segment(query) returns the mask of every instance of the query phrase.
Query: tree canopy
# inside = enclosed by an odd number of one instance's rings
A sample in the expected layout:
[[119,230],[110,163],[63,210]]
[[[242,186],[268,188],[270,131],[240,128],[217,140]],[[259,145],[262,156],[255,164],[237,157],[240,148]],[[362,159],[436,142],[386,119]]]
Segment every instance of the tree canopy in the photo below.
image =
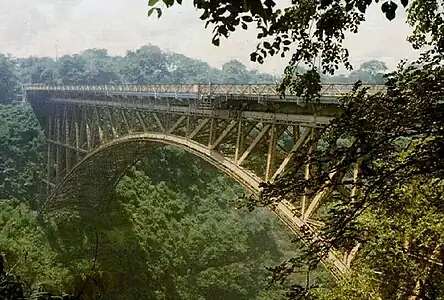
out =
[[[281,80],[281,76],[276,76],[249,69],[238,60],[229,60],[219,68],[212,67],[204,61],[193,59],[177,53],[164,51],[153,45],[146,45],[134,50],[130,50],[123,56],[111,56],[106,49],[89,49],[77,54],[63,56],[58,59],[47,57],[38,57],[18,58],[4,55],[0,56],[0,85],[2,104],[9,104],[20,97],[22,84],[40,83],[47,84],[192,84],[196,83],[207,84],[273,84]],[[348,74],[337,76],[324,75],[319,79],[324,83],[340,84],[344,83],[349,84],[358,79],[366,83],[375,84],[380,84],[384,83],[383,75],[386,69],[385,63],[381,61],[368,61],[359,69]],[[299,67],[295,69],[300,73],[306,73],[306,68]]]

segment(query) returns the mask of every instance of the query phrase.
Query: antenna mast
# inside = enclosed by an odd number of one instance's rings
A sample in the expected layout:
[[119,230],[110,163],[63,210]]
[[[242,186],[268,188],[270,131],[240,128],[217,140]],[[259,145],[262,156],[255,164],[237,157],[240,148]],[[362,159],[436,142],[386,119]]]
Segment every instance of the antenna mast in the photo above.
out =
[[55,60],[57,63],[58,59],[58,40],[56,40],[55,47],[56,55]]

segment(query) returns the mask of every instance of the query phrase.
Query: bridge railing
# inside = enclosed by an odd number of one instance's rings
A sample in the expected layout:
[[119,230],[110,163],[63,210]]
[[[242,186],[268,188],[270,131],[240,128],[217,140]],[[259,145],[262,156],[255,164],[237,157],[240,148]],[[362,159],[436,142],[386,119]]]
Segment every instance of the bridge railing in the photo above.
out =
[[[273,84],[209,84],[205,85],[197,84],[169,85],[156,84],[146,85],[115,84],[111,85],[58,85],[32,84],[23,86],[24,91],[61,91],[84,92],[94,92],[111,93],[115,92],[122,93],[128,92],[129,93],[139,92],[158,93],[192,94],[211,95],[233,95],[256,96],[264,96],[275,97],[279,96],[277,89],[277,85]],[[326,97],[339,97],[344,95],[352,90],[353,85],[349,84],[322,84],[321,96]],[[374,93],[385,90],[385,85],[363,85],[369,88],[369,93]]]

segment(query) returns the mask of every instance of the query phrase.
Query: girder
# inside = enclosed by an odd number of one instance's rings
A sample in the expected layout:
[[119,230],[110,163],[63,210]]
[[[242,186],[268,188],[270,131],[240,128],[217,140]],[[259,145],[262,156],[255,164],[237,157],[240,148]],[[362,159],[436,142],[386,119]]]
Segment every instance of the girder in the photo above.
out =
[[[146,97],[156,97],[186,99],[197,98],[201,95],[218,95],[239,97],[240,96],[245,97],[249,96],[258,97],[274,97],[278,100],[280,95],[277,89],[277,84],[208,84],[204,85],[200,84],[185,84],[179,85],[169,84],[133,85],[129,84],[113,85],[56,85],[34,84],[24,86],[25,90],[58,91],[91,92],[105,92],[112,95],[126,95]],[[321,91],[321,95],[327,98],[336,98],[344,95],[352,90],[353,85],[349,84],[323,84]],[[386,89],[384,85],[363,85],[369,88],[370,93],[378,92]],[[291,96],[287,99],[296,99]]]
[[[47,166],[48,200],[43,207],[47,210],[59,209],[68,203],[73,206],[85,200],[90,205],[99,205],[111,185],[115,184],[130,165],[142,157],[148,155],[150,150],[161,145],[172,145],[182,148],[207,161],[234,179],[256,196],[260,196],[260,183],[273,182],[290,168],[294,154],[303,150],[305,144],[318,138],[320,130],[341,111],[335,103],[310,105],[301,104],[284,99],[272,98],[274,105],[270,107],[264,99],[277,95],[272,86],[244,86],[240,85],[216,86],[187,85],[183,86],[47,86],[35,85],[24,88],[27,101],[31,103],[45,130],[48,143]],[[296,234],[307,243],[323,238],[317,233],[323,223],[318,210],[331,193],[336,192],[353,197],[357,192],[355,187],[344,188],[340,191],[331,191],[329,187],[320,187],[313,197],[303,196],[297,204],[284,200],[271,207],[276,215]],[[359,246],[352,249],[339,249],[330,252],[324,262],[328,269],[337,277],[346,272]],[[300,175],[307,179],[313,166],[307,165]],[[224,93],[235,101],[213,97]],[[329,174],[331,178],[344,175],[334,171]],[[312,240],[307,240],[305,232],[311,232]],[[252,99],[252,94],[264,96]],[[352,172],[352,176],[355,180],[358,175]]]

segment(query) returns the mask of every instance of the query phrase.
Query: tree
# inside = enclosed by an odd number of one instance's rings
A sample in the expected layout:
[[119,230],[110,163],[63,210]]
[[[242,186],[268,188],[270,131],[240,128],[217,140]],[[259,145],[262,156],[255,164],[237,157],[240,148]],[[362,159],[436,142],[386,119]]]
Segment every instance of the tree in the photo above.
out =
[[363,83],[374,84],[384,84],[384,72],[388,69],[385,63],[377,60],[372,60],[363,63],[358,70],[352,71],[349,76],[349,82],[354,83],[358,81],[362,81]]
[[41,181],[43,174],[43,154],[42,150],[44,144],[43,133],[30,107],[10,106],[0,105],[0,118],[2,121],[0,124],[0,155],[0,199],[23,199],[34,200],[38,198],[40,191]]
[[58,78],[59,84],[88,84],[87,62],[85,58],[77,54],[73,55],[74,56],[66,55],[62,56],[59,61],[57,65],[58,69]]
[[[59,264],[57,252],[52,249],[46,235],[42,230],[36,217],[35,212],[32,212],[27,204],[12,200],[2,199],[0,205],[0,298],[5,299],[22,299],[23,295],[28,296],[35,292],[44,291],[51,293],[59,294],[66,288],[65,284],[69,282],[69,276],[66,276],[69,272],[66,267]],[[10,292],[19,293],[11,297],[7,296]],[[11,274],[16,274],[16,276],[11,276]],[[10,289],[14,285],[14,290]]]
[[150,46],[144,46],[134,51],[128,51],[122,62],[121,74],[125,81],[125,83],[136,84],[164,84],[169,82],[169,72],[165,54],[156,46],[148,45]]
[[388,70],[387,65],[383,62],[376,60],[370,60],[372,61],[368,61],[361,64],[360,69],[360,70],[365,71],[372,75],[373,76],[377,75],[377,74],[385,71]]
[[170,78],[172,83],[177,84],[196,84],[194,83],[208,84],[209,82],[218,83],[220,82],[222,76],[220,70],[210,67],[206,62],[194,59],[192,59],[181,54],[173,53],[167,53],[167,58],[168,68],[170,72]]
[[10,104],[14,100],[17,91],[19,87],[16,76],[14,73],[14,68],[12,58],[4,55],[0,54],[0,104]]
[[108,53],[107,49],[89,49],[82,52],[81,56],[85,59],[87,66],[86,70],[88,74],[88,80],[87,78],[89,84],[105,84],[120,83],[121,81],[117,71],[117,67],[112,58]]
[[56,83],[57,77],[57,68],[56,63],[53,58],[45,57],[31,57],[27,58],[22,58],[17,60],[18,65],[17,66],[18,76],[23,84],[43,83],[48,84],[52,84]]
[[[12,63],[9,67],[16,72],[18,78],[11,76],[4,76],[12,80],[10,86],[14,87],[9,97],[15,98],[17,91],[18,81],[22,84],[120,84],[124,83],[147,84],[169,83],[174,84],[192,84],[199,83],[204,84],[213,83],[217,84],[244,83],[271,83],[276,81],[272,75],[258,73],[257,71],[248,69],[239,62],[228,62],[224,65],[225,70],[214,68],[204,61],[193,59],[177,53],[163,51],[158,47],[151,45],[146,45],[134,51],[128,51],[125,56],[111,56],[106,49],[88,49],[79,54],[62,56],[58,61],[48,57],[32,57],[15,59],[16,65],[14,70]],[[238,75],[236,68],[243,71],[242,76]]]
[[224,81],[228,83],[236,83],[243,84],[250,83],[251,80],[247,70],[245,66],[240,61],[236,60],[230,60],[222,65],[222,71],[224,74],[225,79]]

